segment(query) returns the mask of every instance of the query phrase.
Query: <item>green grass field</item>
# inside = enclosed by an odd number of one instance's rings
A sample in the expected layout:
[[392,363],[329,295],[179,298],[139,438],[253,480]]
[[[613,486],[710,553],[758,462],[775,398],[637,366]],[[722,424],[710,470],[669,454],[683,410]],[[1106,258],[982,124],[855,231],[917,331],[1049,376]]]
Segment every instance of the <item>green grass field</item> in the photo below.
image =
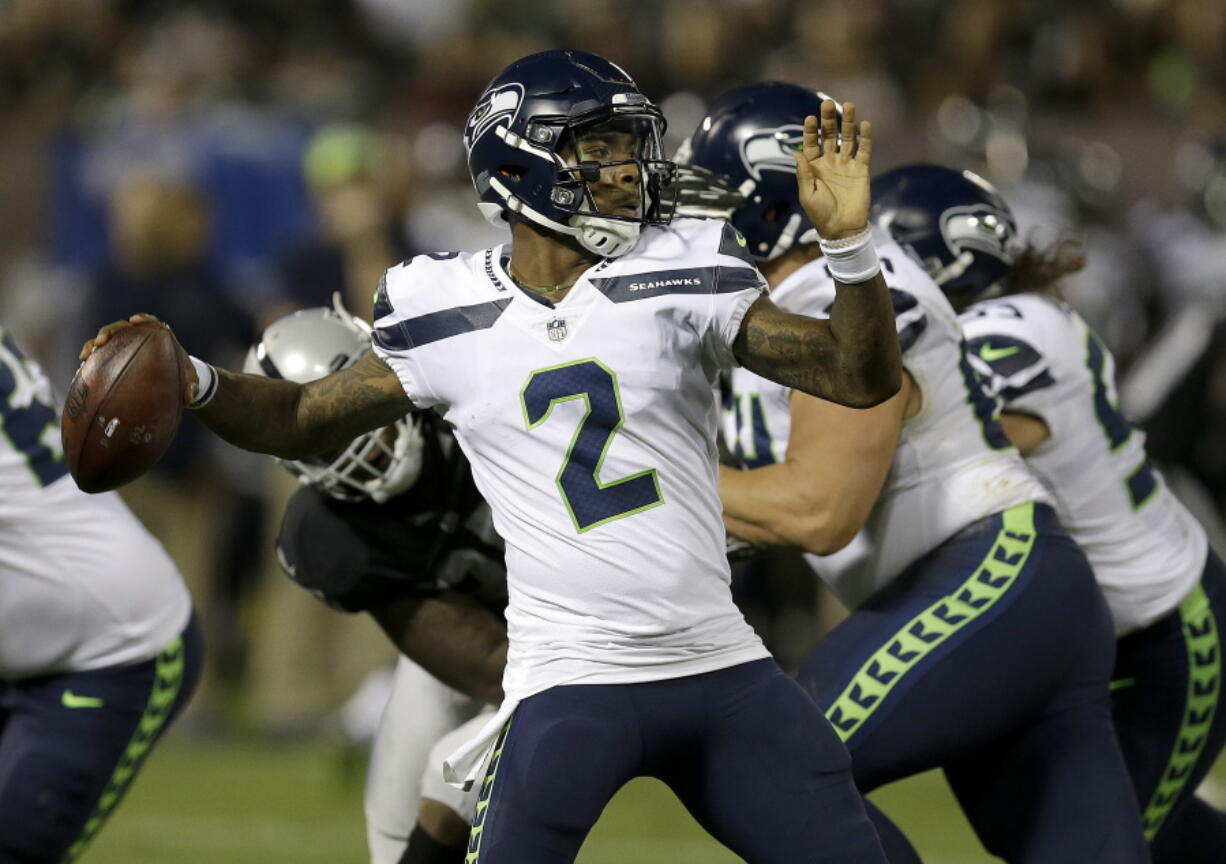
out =
[[[362,864],[366,859],[361,802],[362,768],[346,761],[336,750],[321,746],[189,742],[172,737],[153,753],[122,806],[81,860],[87,864],[290,864]],[[638,780],[626,787],[612,802],[583,849],[579,861],[584,864],[732,864],[740,860],[721,848],[698,827],[666,788],[654,781]],[[939,864],[987,864],[996,860],[982,852],[939,774],[931,773],[885,788],[872,797],[902,826],[926,860]],[[1206,790],[1219,806],[1226,804],[1226,762],[1220,761]]]

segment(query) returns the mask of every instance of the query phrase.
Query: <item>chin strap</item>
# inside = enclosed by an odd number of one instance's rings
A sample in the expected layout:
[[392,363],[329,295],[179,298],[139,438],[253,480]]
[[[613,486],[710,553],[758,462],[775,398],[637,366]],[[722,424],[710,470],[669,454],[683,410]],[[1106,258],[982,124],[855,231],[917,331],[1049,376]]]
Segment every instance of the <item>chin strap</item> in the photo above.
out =
[[616,258],[628,252],[637,242],[641,229],[641,224],[590,216],[576,216],[571,218],[571,225],[565,233],[575,237],[585,249],[603,257]]
[[[616,258],[628,252],[636,243],[641,230],[641,224],[596,216],[572,216],[568,225],[548,218],[536,210],[526,205],[496,178],[490,178],[490,184],[506,202],[505,210],[515,213],[548,230],[574,238],[586,250],[603,257]],[[487,203],[480,205],[488,220],[496,224],[506,224],[502,214],[504,208]]]

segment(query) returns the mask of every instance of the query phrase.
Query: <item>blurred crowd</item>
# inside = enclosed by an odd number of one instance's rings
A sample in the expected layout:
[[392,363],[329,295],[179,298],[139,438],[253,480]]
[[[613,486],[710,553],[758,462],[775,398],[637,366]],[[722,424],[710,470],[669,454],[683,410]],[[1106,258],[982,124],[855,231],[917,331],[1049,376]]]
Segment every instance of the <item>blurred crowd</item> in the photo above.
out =
[[[74,370],[79,343],[102,323],[141,310],[169,321],[190,352],[234,368],[261,327],[290,309],[327,304],[336,291],[354,313],[370,317],[372,290],[384,269],[420,250],[476,249],[503,238],[477,212],[459,137],[465,115],[488,78],[517,56],[555,46],[591,50],[622,64],[665,112],[672,146],[701,120],[705,101],[736,84],[765,79],[790,80],[857,103],[876,127],[875,171],[922,159],[973,168],[1000,186],[1034,243],[1074,234],[1086,244],[1088,267],[1066,284],[1067,297],[1103,335],[1120,364],[1122,407],[1150,433],[1155,455],[1206,517],[1226,500],[1226,452],[1219,435],[1226,409],[1226,0],[321,0],[5,0],[0,15],[0,321],[42,362],[62,391]],[[237,699],[246,722],[270,731],[307,731],[391,650],[365,622],[346,622],[276,576],[270,540],[291,482],[267,460],[219,445],[189,419],[169,457],[125,494],[181,564],[209,626],[214,686],[205,700],[225,723],[233,722]],[[813,638],[812,583],[782,561],[743,594],[785,661]]]

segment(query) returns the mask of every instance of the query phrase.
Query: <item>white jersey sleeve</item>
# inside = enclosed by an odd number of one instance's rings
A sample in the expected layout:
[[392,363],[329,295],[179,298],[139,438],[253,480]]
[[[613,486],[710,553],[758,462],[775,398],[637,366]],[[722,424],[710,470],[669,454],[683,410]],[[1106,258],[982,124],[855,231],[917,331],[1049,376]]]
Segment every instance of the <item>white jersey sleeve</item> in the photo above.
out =
[[396,372],[414,404],[437,407],[453,428],[507,548],[509,656],[503,687],[512,701],[558,684],[645,681],[709,671],[767,655],[732,601],[717,485],[714,382],[719,368],[733,363],[732,345],[745,310],[762,294],[762,277],[737,251],[736,237],[721,222],[681,219],[666,227],[646,228],[631,253],[599,263],[583,274],[563,299],[553,305],[519,288],[506,275],[507,248],[419,259],[388,271],[377,309],[373,348]]
[[1062,523],[1087,554],[1121,635],[1145,626],[1174,609],[1200,577],[1208,551],[1205,531],[1167,487],[1145,453],[1144,434],[1132,426],[1119,410],[1112,355],[1080,316],[1063,303],[1036,295],[1019,295],[977,303],[961,315],[974,363],[1008,410],[1039,417],[1051,434],[1026,460],[1052,494]]
[[[971,523],[1026,501],[1047,499],[1042,486],[1031,476],[999,427],[997,403],[984,391],[967,361],[956,314],[932,279],[896,244],[878,236],[878,250],[893,303],[904,366],[920,391],[922,406],[918,414],[904,422],[890,472],[857,542],[846,552],[822,558],[809,555],[810,563],[846,605],[854,607],[895,578],[910,564]],[[789,391],[738,368],[732,374],[734,392],[730,411],[725,414],[725,433],[750,467],[784,459],[790,430]],[[835,300],[835,283],[820,258],[797,271],[771,292],[777,306],[801,314],[828,316]]]
[[448,403],[448,396],[435,390],[434,379],[446,384],[454,383],[455,378],[446,368],[430,370],[431,362],[448,357],[447,353],[435,350],[415,350],[466,333],[478,332],[493,325],[511,300],[508,286],[495,281],[481,279],[480,268],[492,250],[486,250],[486,255],[455,252],[420,255],[389,269],[379,284],[375,299],[373,344],[375,352],[391,365],[415,408],[429,408]]

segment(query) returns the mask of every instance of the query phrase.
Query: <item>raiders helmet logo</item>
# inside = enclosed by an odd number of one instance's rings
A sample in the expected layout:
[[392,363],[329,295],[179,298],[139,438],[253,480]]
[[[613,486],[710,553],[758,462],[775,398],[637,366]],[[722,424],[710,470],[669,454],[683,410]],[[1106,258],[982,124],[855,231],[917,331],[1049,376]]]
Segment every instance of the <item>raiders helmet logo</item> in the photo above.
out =
[[468,118],[466,125],[464,139],[466,148],[470,149],[479,138],[496,125],[505,120],[506,125],[510,125],[523,99],[523,86],[517,83],[511,83],[486,92]]
[[801,149],[803,145],[803,125],[788,124],[774,129],[762,130],[748,137],[741,145],[741,157],[747,172],[756,180],[761,181],[763,170],[785,171],[794,174],[796,169],[793,153]]

